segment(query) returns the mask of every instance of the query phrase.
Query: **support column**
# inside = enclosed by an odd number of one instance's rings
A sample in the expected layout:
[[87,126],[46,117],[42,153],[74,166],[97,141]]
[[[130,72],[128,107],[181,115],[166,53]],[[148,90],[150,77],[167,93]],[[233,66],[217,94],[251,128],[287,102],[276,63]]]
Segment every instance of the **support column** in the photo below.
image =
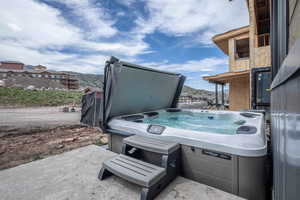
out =
[[224,93],[224,84],[222,84],[222,106],[226,105],[225,104]]
[[215,83],[215,96],[216,94],[215,98],[216,102],[216,107],[218,107],[218,83]]

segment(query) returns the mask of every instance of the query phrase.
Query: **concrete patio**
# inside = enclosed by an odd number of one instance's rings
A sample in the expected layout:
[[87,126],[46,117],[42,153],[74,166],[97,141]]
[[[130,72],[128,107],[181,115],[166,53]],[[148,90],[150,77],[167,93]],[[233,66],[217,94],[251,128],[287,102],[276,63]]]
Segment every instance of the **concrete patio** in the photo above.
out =
[[[81,200],[96,199],[107,200],[111,199],[128,200],[139,199],[140,188],[134,185],[113,176],[103,181],[99,181],[97,177],[102,161],[116,154],[94,145],[91,145],[41,160],[36,161],[6,170],[0,171],[0,189],[1,199],[6,200],[14,200],[18,199],[27,200]],[[177,177],[156,199],[164,200],[182,199],[221,200],[240,200],[241,198],[211,187],[186,179],[182,177]]]

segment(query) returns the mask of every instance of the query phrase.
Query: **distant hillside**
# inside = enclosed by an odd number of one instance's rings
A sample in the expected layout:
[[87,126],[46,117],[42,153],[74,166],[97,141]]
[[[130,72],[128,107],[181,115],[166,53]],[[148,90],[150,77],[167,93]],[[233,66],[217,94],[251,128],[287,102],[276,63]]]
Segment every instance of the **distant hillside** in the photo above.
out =
[[214,94],[215,96],[214,92],[200,89],[195,89],[191,87],[185,85],[183,88],[182,93],[183,94],[185,94],[195,96],[201,96],[205,97],[204,96],[208,98],[214,98]]
[[[104,76],[102,75],[90,74],[85,74],[73,72],[68,72],[75,74],[79,80],[81,89],[82,88],[91,87],[95,88],[96,86],[97,88],[102,87],[102,83],[104,79]],[[182,89],[182,94],[196,96],[200,96],[204,98],[202,99],[209,99],[213,100],[215,98],[214,93],[215,92],[204,90],[199,89],[195,89],[193,88],[188,86],[184,86],[183,91]]]
[[76,91],[65,91],[49,90],[43,91],[29,90],[25,90],[21,88],[1,88],[0,86],[0,105],[1,107],[6,106],[12,106],[23,107],[32,106],[36,107],[43,106],[51,106],[70,105],[75,104],[80,105],[81,101],[82,92]]
[[102,87],[102,83],[104,79],[104,77],[101,73],[101,75],[97,74],[86,74],[74,72],[68,72],[77,76],[78,79],[80,84],[80,88],[92,87],[93,88],[100,88]]

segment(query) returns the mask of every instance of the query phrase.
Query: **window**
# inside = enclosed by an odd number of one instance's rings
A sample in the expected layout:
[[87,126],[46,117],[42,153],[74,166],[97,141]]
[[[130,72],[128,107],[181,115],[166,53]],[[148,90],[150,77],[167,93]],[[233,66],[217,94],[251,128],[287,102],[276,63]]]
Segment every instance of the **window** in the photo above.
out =
[[245,39],[236,40],[235,42],[235,58],[238,59],[249,58],[249,38],[247,38]]
[[271,83],[271,71],[270,67],[259,67],[261,68],[256,68],[252,69],[251,75],[252,83],[252,105],[254,109],[267,109],[270,105],[270,90],[269,90]]
[[269,45],[269,37],[270,37],[269,33],[265,33],[267,34],[261,34],[257,36],[258,40],[258,47],[267,46]]

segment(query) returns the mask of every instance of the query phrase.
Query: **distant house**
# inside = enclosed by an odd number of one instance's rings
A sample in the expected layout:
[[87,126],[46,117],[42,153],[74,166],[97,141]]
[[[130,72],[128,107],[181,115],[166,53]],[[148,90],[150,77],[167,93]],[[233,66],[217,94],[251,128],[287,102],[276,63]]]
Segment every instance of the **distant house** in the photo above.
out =
[[23,70],[24,68],[24,64],[20,62],[14,61],[1,61],[0,64],[0,69],[6,69],[19,70]]
[[40,65],[34,66],[28,65],[30,66],[26,66],[22,63],[18,62],[5,61],[2,61],[0,67],[0,79],[10,78],[11,77],[23,77],[38,78],[49,79],[49,80],[57,82],[61,84],[67,89],[79,89],[79,82],[75,75],[69,74],[71,73],[61,72],[51,71],[47,71],[47,67]]
[[192,103],[192,96],[186,93],[184,93],[180,95],[178,102],[181,103],[189,104]]
[[[254,109],[268,109],[270,104],[270,94],[269,90],[271,79],[271,74],[270,69],[271,63],[270,40],[270,4],[269,0],[247,0],[248,6],[250,22],[250,25],[222,33],[217,35],[212,38],[214,42],[223,52],[229,56],[229,71],[224,73],[203,77],[203,79],[215,84],[216,88],[216,93],[218,93],[218,86],[222,85],[222,91],[225,84],[229,84],[229,110]],[[218,98],[216,98],[216,103],[218,106]]]
[[189,104],[203,101],[203,97],[200,95],[192,95],[185,93],[183,93],[179,98],[179,103]]

